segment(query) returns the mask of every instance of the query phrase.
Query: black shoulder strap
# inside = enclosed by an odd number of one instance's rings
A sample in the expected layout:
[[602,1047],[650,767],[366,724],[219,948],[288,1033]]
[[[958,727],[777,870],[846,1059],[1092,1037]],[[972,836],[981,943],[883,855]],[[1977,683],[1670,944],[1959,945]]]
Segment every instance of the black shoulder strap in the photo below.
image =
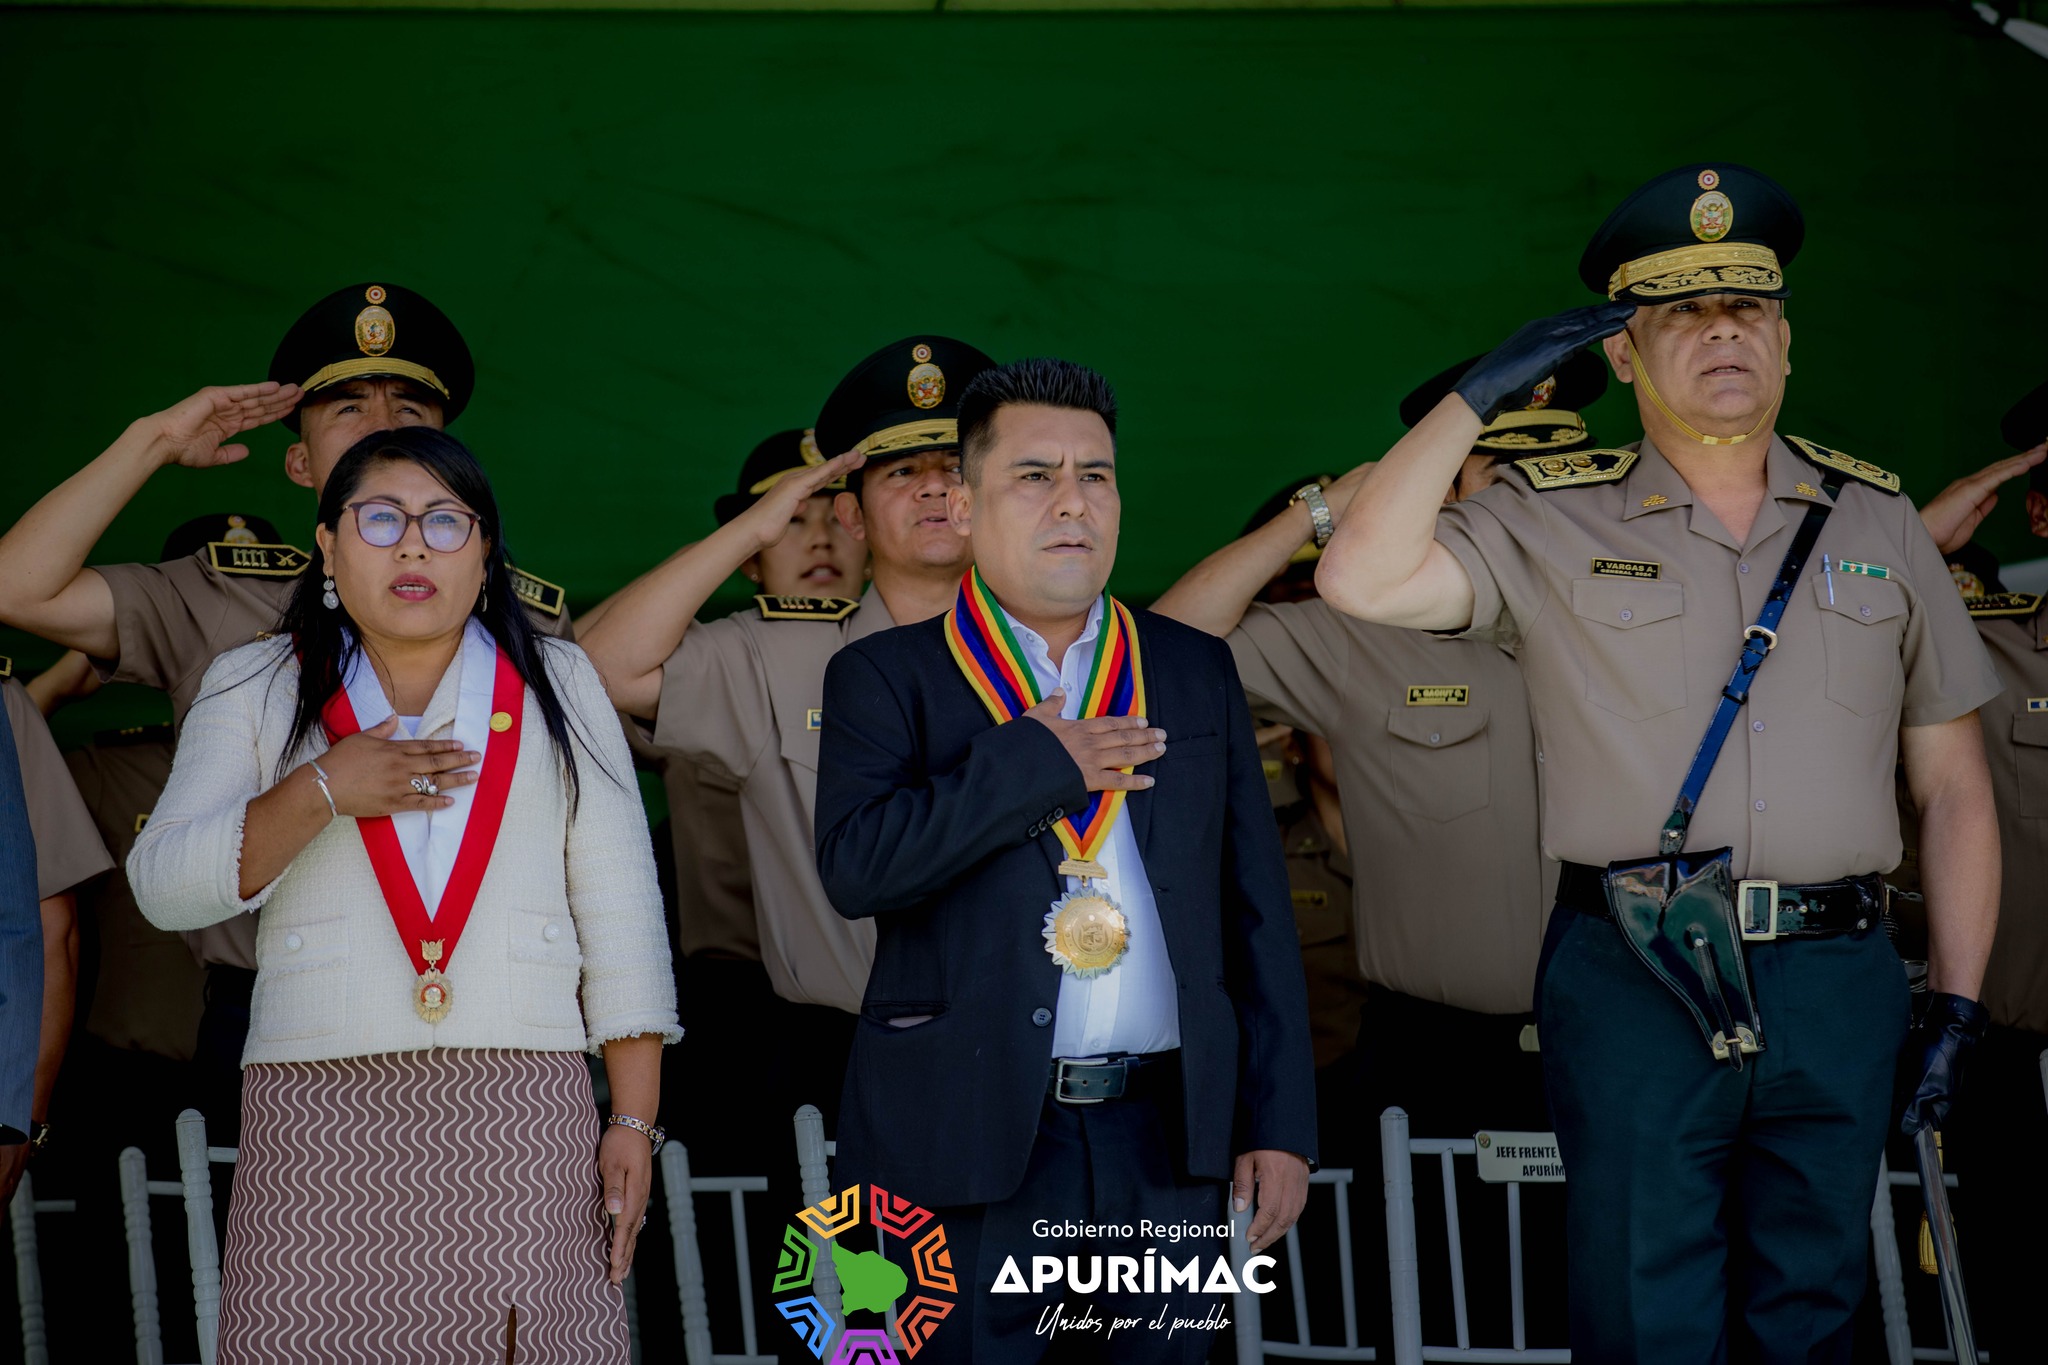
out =
[[1683,849],[1691,820],[1737,714],[1747,700],[1752,681],[1777,641],[1776,629],[1845,480],[1845,472],[1830,469],[1822,485],[1827,500],[1811,504],[1795,534],[1755,624],[1745,631],[1740,655],[1660,835],[1660,855],[1674,855]]

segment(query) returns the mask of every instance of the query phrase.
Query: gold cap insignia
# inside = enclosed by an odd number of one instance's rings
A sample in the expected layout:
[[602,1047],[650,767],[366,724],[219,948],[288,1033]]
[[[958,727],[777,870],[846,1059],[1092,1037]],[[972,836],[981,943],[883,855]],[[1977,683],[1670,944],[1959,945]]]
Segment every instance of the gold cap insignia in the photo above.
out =
[[806,466],[816,466],[826,462],[816,443],[814,429],[805,429],[800,441],[800,454]]
[[913,353],[921,357],[920,362],[911,369],[907,377],[908,396],[915,407],[926,410],[937,407],[945,400],[946,382],[942,369],[929,361],[930,347],[920,345]]
[[380,357],[388,353],[395,342],[395,320],[390,312],[381,306],[373,304],[359,311],[354,323],[354,333],[357,346],[367,356]]
[[1552,400],[1557,386],[1556,376],[1552,375],[1539,382],[1535,387],[1531,399],[1525,406],[1527,410],[1540,410],[1547,407]]
[[239,515],[230,515],[228,519],[229,529],[223,537],[222,543],[233,544],[255,544],[259,543],[256,533],[247,527],[245,519]]
[[489,728],[495,733],[503,733],[511,728],[512,718],[508,712],[498,711],[492,714],[489,720]]
[[929,345],[920,343],[913,348],[913,358],[915,362],[922,363],[930,361],[933,353]]
[[382,285],[373,284],[367,287],[365,293],[366,302],[375,305],[384,303],[388,294]]
[[1698,174],[1697,183],[1701,189],[1710,191],[1716,189],[1719,183],[1719,177],[1717,171],[1710,169],[1704,169]]
[[1702,242],[1711,243],[1719,242],[1732,231],[1734,220],[1733,206],[1727,196],[1717,191],[1710,191],[1699,196],[1693,203],[1690,213],[1690,225],[1695,236]]
[[1960,564],[1951,563],[1948,567],[1961,596],[1967,599],[1981,598],[1986,595],[1986,586],[1981,578]]

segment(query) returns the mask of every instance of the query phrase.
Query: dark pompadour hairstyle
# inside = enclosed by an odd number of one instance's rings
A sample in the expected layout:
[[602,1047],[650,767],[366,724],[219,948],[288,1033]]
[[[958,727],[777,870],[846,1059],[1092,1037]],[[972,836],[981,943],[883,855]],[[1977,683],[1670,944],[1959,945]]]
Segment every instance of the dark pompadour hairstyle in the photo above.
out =
[[1030,404],[1092,412],[1102,418],[1113,440],[1116,434],[1118,407],[1114,389],[1105,377],[1084,365],[1055,358],[1030,358],[999,365],[978,374],[970,381],[959,403],[958,424],[963,475],[970,482],[978,482],[980,462],[993,435],[994,416],[1004,406]]

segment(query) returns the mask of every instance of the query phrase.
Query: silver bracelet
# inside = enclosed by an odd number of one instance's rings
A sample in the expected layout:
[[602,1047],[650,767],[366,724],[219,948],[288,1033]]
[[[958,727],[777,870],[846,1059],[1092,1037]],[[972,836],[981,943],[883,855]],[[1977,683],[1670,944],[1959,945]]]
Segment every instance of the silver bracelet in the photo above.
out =
[[338,818],[338,810],[328,785],[328,776],[317,761],[309,760],[309,765],[314,774],[314,780],[329,806],[331,818]]
[[647,1123],[633,1116],[614,1113],[609,1115],[606,1121],[606,1127],[619,1126],[629,1128],[640,1133],[648,1139],[653,1153],[658,1153],[666,1139],[665,1129]]

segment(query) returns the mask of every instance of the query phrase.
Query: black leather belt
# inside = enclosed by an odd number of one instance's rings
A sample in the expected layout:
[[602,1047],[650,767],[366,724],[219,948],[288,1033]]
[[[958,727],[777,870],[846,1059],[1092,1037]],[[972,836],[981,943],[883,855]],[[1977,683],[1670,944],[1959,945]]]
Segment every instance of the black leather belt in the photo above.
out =
[[208,1006],[237,1007],[247,1008],[251,1003],[257,973],[253,970],[222,963],[210,963],[205,966],[204,1000]]
[[1057,1101],[1069,1104],[1089,1104],[1132,1096],[1140,1091],[1140,1072],[1147,1083],[1155,1078],[1163,1079],[1174,1073],[1165,1063],[1178,1063],[1178,1049],[1147,1054],[1128,1054],[1097,1057],[1053,1059],[1050,1066],[1047,1093]]
[[[1864,930],[1880,922],[1886,905],[1886,888],[1882,874],[1873,873],[1823,884],[1792,884],[1750,879],[1737,883],[1737,912],[1745,942],[1763,942],[1783,938],[1822,938]],[[1595,918],[1611,919],[1611,909],[1604,889],[1605,870],[1590,865],[1562,862],[1557,894],[1558,903]]]

